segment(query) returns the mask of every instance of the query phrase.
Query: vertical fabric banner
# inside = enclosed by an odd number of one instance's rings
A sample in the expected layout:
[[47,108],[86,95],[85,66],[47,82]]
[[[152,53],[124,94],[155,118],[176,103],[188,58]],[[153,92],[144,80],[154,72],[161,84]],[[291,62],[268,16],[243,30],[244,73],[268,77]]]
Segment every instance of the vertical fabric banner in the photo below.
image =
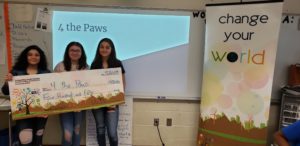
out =
[[261,146],[266,145],[267,131],[267,126],[269,114],[271,95],[273,76],[276,54],[282,11],[282,2],[274,2],[272,3],[256,3],[224,5],[214,5],[206,7],[206,39],[203,79],[200,112],[198,146]]

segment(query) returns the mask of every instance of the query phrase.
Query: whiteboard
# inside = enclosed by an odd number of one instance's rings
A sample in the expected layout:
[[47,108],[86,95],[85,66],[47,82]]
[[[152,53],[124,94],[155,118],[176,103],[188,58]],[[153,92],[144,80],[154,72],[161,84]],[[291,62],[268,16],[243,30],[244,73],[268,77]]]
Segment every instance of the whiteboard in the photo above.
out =
[[[27,4],[9,4],[9,13],[11,44],[10,44],[12,51],[12,55],[13,61],[12,59],[13,63],[17,57],[23,49],[30,45],[37,45],[42,49],[43,49],[46,55],[47,55],[47,59],[48,63],[51,62],[52,54],[51,52],[52,48],[51,37],[52,37],[51,33],[47,32],[37,31],[33,29],[34,27],[35,14],[34,16],[35,8],[35,6]],[[49,63],[50,67],[53,65]]]
[[[4,19],[4,10],[2,9],[0,9],[0,84],[2,87],[2,83],[3,84],[5,80],[4,80],[5,78],[4,77],[7,73],[6,56],[6,45],[5,36]],[[0,7],[3,8],[3,4],[1,3],[0,2]],[[3,95],[2,91],[1,93],[0,91],[0,95]]]
[[[23,4],[9,4],[11,33],[11,43],[13,58],[16,58],[17,56],[26,46],[35,44],[41,47],[47,55],[47,59],[49,64],[49,68],[53,68],[52,58],[58,54],[53,54],[53,34],[50,32],[39,31],[34,29],[35,16],[38,8],[46,8],[50,11],[72,11],[81,12],[104,13],[127,14],[163,15],[176,16],[188,16],[190,20],[190,27],[188,39],[188,45],[180,45],[174,48],[169,48],[161,51],[153,52],[128,59],[122,61],[126,71],[125,77],[126,79],[126,87],[125,91],[126,95],[130,95],[136,97],[145,97],[156,98],[158,97],[178,99],[199,99],[201,92],[202,64],[204,47],[204,30],[205,26],[204,19],[200,17],[201,12],[184,11],[156,10],[124,9],[80,7],[60,6],[47,6]],[[117,47],[122,48],[122,44],[117,43],[122,41],[115,40]],[[18,17],[24,15],[22,14],[27,14],[23,17]],[[99,38],[105,37],[107,36],[99,36]],[[64,50],[65,46],[60,49]]]

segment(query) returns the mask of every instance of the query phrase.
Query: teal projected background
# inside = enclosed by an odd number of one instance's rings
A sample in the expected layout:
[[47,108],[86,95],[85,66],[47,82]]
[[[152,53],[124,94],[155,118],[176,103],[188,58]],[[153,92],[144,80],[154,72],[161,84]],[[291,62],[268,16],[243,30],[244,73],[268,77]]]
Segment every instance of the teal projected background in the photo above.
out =
[[158,11],[128,10],[120,11],[109,10],[106,12],[77,12],[70,11],[53,11],[53,18],[52,22],[53,34],[53,67],[62,60],[65,49],[68,43],[72,41],[76,41],[81,42],[85,49],[89,65],[94,58],[97,45],[100,40],[105,37],[111,38],[116,46],[117,56],[122,61],[126,71],[126,86],[125,91],[126,95],[131,95],[140,97],[151,98],[161,96],[185,99],[190,98],[199,98],[201,93],[200,88],[202,74],[200,74],[202,61],[202,50],[204,38],[204,22],[202,18],[194,18],[192,12]]
[[77,41],[82,43],[87,53],[88,59],[88,63],[91,63],[94,56],[98,43],[101,38],[108,37],[114,41],[117,53],[119,59],[124,60],[143,55],[189,43],[189,38],[190,16],[153,15],[135,14],[102,13],[76,12],[53,11],[53,55],[53,65],[55,65],[62,60],[65,48],[70,41]]

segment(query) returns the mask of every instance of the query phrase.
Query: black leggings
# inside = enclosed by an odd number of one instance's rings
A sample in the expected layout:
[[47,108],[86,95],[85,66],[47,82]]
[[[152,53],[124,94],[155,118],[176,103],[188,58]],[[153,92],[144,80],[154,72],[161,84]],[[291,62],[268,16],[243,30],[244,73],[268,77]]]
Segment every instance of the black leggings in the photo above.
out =
[[42,143],[43,133],[39,134],[36,133],[40,130],[44,131],[47,120],[47,118],[28,118],[30,119],[26,119],[18,120],[16,121],[16,125],[18,129],[18,136],[20,136],[20,132],[25,129],[28,129],[32,130],[32,141],[30,143],[26,144],[22,144],[20,140],[20,146],[42,146]]

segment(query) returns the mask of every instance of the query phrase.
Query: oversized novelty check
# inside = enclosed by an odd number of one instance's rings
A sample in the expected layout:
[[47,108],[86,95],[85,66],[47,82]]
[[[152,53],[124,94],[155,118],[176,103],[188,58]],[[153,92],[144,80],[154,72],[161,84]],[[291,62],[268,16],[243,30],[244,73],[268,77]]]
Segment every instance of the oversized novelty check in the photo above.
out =
[[112,68],[110,69],[87,70],[67,72],[19,76],[15,76],[11,82],[9,82],[10,96],[12,114],[13,120],[21,119],[43,115],[55,114],[60,113],[90,109],[94,109],[124,103],[124,92],[121,68]]

